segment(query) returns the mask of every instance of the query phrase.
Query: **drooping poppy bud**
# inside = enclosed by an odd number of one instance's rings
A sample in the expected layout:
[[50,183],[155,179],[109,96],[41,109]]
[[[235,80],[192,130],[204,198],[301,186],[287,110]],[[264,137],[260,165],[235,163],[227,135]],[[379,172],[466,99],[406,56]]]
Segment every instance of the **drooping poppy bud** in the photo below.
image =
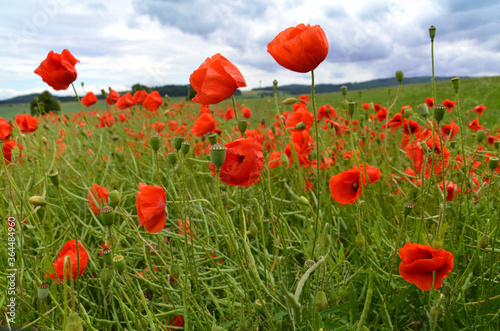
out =
[[48,173],[48,176],[52,183],[55,187],[59,187],[59,179],[58,174],[59,174],[58,170],[54,169]]
[[29,198],[29,202],[34,206],[36,207],[41,206],[45,206],[47,205],[47,201],[43,197],[39,196],[33,196]]
[[426,103],[425,103],[417,106],[417,110],[419,113],[421,117],[426,118],[429,116],[429,111],[428,107]]

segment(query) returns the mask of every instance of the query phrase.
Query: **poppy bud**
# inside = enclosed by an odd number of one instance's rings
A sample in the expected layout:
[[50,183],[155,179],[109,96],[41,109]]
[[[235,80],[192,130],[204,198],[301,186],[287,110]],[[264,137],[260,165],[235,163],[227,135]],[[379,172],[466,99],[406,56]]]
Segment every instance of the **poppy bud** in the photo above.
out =
[[42,139],[41,140],[44,145],[47,145],[48,143],[48,141],[46,137],[42,137]]
[[111,255],[112,251],[109,247],[105,247],[102,252],[103,254],[103,259],[106,264],[106,265],[111,266],[113,262],[112,253]]
[[208,140],[211,146],[212,145],[213,145],[217,143],[218,141],[218,135],[216,133],[212,132],[208,134]]
[[349,102],[348,103],[348,108],[349,116],[353,116],[356,103],[357,102],[351,101]]
[[117,141],[121,138],[117,135],[115,134],[113,134],[112,139],[111,137],[112,141]]
[[170,152],[167,154],[167,158],[169,162],[171,165],[175,165],[177,161],[177,156],[176,152]]
[[344,97],[346,96],[347,92],[347,86],[344,85],[340,87],[341,92]]
[[432,25],[429,29],[429,34],[432,42],[434,40],[436,33],[436,28],[433,26]]
[[113,208],[117,206],[120,201],[120,196],[118,191],[116,190],[114,190],[109,193],[109,200],[110,204]]
[[260,122],[261,125],[265,125],[266,123],[266,122],[265,118],[262,118]]
[[276,92],[278,86],[278,82],[279,81],[275,80],[273,82],[273,88]]
[[47,201],[43,197],[39,196],[33,196],[29,198],[29,202],[34,206],[36,207],[39,206],[45,206],[47,205]]
[[300,204],[305,205],[303,206],[308,206],[309,204],[309,202],[307,198],[303,196],[300,196],[299,200],[298,200]]
[[38,287],[37,291],[38,297],[41,301],[43,301],[47,298],[49,291],[49,284],[42,282]]
[[488,236],[481,236],[478,241],[478,247],[482,249],[483,249],[487,248],[489,244],[489,240]]
[[256,237],[258,233],[258,228],[255,223],[252,223],[249,228],[249,233],[252,237]]
[[479,144],[480,143],[486,138],[487,133],[483,130],[478,130],[476,133],[476,140]]
[[57,187],[59,186],[59,183],[58,170],[54,169],[48,173],[48,176],[54,186]]
[[218,171],[220,168],[223,164],[225,160],[226,156],[226,147],[223,145],[218,143],[213,145],[210,148],[210,157],[212,162]]
[[440,305],[436,305],[432,307],[430,311],[430,316],[432,321],[439,320],[444,316],[444,308]]
[[491,157],[488,162],[488,166],[490,170],[494,170],[498,167],[499,163],[499,158],[497,157]]
[[442,248],[443,244],[443,240],[441,238],[437,237],[435,237],[432,242],[432,248],[436,250],[440,250]]
[[113,266],[115,267],[117,271],[121,273],[122,272],[125,270],[125,264],[124,257],[121,255],[115,255],[113,258]]
[[20,150],[18,146],[16,145],[14,145],[11,151],[11,161],[12,163],[17,162],[20,156]]
[[181,135],[178,135],[174,137],[174,146],[177,151],[179,151],[181,148],[181,146],[185,139],[185,137]]
[[65,331],[84,331],[82,323],[83,322],[76,312],[71,312],[68,317],[66,321]]
[[317,292],[314,298],[313,302],[313,306],[316,312],[319,313],[325,309],[328,305],[328,301],[325,292],[321,290],[322,291]]
[[444,105],[440,104],[436,105],[435,104],[434,111],[434,119],[439,123],[443,118],[445,114],[446,107]]
[[[254,307],[255,311],[259,313],[263,313],[264,311],[264,307],[262,302],[258,299],[255,302]],[[264,302],[265,304],[265,301]]]
[[458,92],[460,83],[460,78],[456,76],[452,78],[451,81],[456,92]]
[[401,84],[404,78],[404,74],[403,71],[399,70],[400,71],[396,71],[396,77],[397,81]]
[[154,135],[150,137],[150,145],[153,150],[156,151],[160,148],[161,140],[160,136],[158,135]]
[[307,127],[306,126],[304,122],[299,122],[295,127],[295,129],[299,130],[303,130]]
[[405,108],[404,111],[403,115],[402,113],[402,118],[405,119],[409,118],[410,116],[411,118],[412,112],[409,108]]
[[244,134],[246,130],[248,125],[248,121],[244,120],[239,120],[237,124],[238,130],[241,134]]
[[288,156],[284,153],[282,153],[280,157],[281,164],[283,168],[287,168],[289,164],[289,160]]
[[181,151],[185,156],[189,151],[190,149],[190,143],[188,142],[182,142]]
[[429,110],[427,104],[424,103],[417,106],[417,109],[421,117],[426,118],[429,116]]
[[361,249],[364,247],[366,240],[365,242],[365,237],[360,233],[358,233],[356,237],[355,242],[359,249]]
[[101,271],[100,275],[100,279],[104,289],[107,289],[111,281],[111,276],[109,268],[103,268]]
[[106,206],[102,208],[101,207],[101,211],[100,215],[102,223],[107,226],[111,226],[113,224],[115,216],[115,212],[112,206]]
[[287,105],[291,105],[298,102],[298,100],[296,98],[291,97],[284,99],[282,102],[282,104]]
[[414,204],[410,202],[405,202],[403,206],[403,210],[404,214],[405,217],[409,215],[411,212],[414,206]]

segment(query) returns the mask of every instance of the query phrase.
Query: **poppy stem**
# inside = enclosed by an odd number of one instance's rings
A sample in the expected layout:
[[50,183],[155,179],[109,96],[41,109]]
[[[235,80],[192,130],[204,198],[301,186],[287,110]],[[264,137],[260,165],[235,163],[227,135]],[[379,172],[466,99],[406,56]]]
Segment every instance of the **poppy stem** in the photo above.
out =
[[311,96],[314,119],[315,136],[316,144],[316,156],[317,162],[316,166],[317,172],[316,189],[318,198],[316,204],[315,230],[314,234],[314,238],[311,256],[312,258],[314,255],[318,234],[319,220],[319,208],[322,195],[321,194],[321,190],[320,183],[321,185],[320,174],[320,159],[321,155],[320,150],[318,125],[317,120],[317,115],[315,99],[315,81],[314,70],[311,70],[311,77],[312,81],[311,90]]
[[233,94],[231,97],[232,99],[233,109],[235,117],[236,123],[240,122],[239,121],[238,115],[237,113],[236,102]]

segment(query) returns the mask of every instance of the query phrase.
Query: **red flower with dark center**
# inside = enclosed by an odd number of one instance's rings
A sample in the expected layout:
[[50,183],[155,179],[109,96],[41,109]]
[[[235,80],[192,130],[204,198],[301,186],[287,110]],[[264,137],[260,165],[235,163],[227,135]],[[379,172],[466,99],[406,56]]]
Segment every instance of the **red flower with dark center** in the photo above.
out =
[[81,100],[82,104],[86,106],[87,107],[89,107],[93,105],[97,102],[97,98],[93,92],[88,92]]
[[191,128],[190,132],[195,135],[199,137],[200,137],[205,134],[211,132],[215,129],[215,121],[212,115],[206,113],[201,116],[195,120],[195,125]]
[[441,132],[441,137],[445,140],[452,140],[455,135],[459,132],[459,127],[452,119],[451,122],[442,126],[441,129],[440,134]]
[[18,114],[15,119],[15,120],[21,131],[21,133],[25,133],[34,132],[37,130],[38,124],[39,122],[37,118],[32,116],[29,114]]
[[479,117],[473,120],[473,121],[468,123],[469,128],[474,131],[482,130],[483,128],[483,126],[482,126],[478,123]]
[[106,103],[109,105],[114,105],[120,98],[120,94],[114,90],[112,88],[111,90],[107,97],[106,98]]
[[0,117],[0,140],[8,140],[12,132],[12,128],[8,121]]
[[327,38],[322,28],[318,25],[313,26],[309,25],[300,24],[295,27],[291,27],[279,33],[267,46],[267,50],[276,61],[280,65],[289,70],[297,72],[305,73],[315,69],[318,65],[324,61],[328,53],[329,47]]
[[386,106],[385,108],[384,106],[381,110],[377,111],[376,115],[379,122],[381,122],[387,119],[388,113]]
[[391,128],[391,132],[393,133],[395,129],[403,124],[402,114],[400,113],[396,113],[392,119],[387,123],[383,125],[382,125],[381,129],[385,129],[386,127]]
[[131,93],[129,92],[128,91],[125,95],[121,96],[119,100],[117,101],[116,106],[118,109],[123,110],[132,107],[134,104],[134,100]]
[[163,103],[163,99],[158,91],[154,91],[147,95],[147,96],[143,102],[142,103],[143,105],[147,110],[152,112],[157,110]]
[[443,101],[443,105],[447,108],[448,112],[451,112],[454,107],[455,109],[455,105],[456,101],[452,101],[448,99],[447,99]]
[[487,109],[487,107],[486,107],[481,104],[477,106],[472,109],[472,112],[477,112],[478,115],[481,116],[483,112],[483,111]]
[[407,281],[414,284],[421,290],[428,291],[431,289],[433,281],[433,274],[435,273],[434,289],[438,289],[442,284],[442,279],[448,277],[449,272],[453,270],[454,259],[453,254],[443,249],[437,251],[428,245],[415,244],[408,242],[399,250],[399,255],[402,259],[399,268],[400,275]]
[[419,134],[421,131],[421,126],[416,122],[412,120],[406,119],[404,119],[403,122],[403,129],[405,134],[409,135],[410,133],[413,134]]
[[[249,136],[251,137],[237,139],[226,144],[226,158],[220,170],[220,180],[231,186],[244,186],[248,187],[256,182],[261,173],[264,163],[264,158],[261,145],[256,136]],[[215,166],[210,162],[210,168],[213,176],[215,176]]]
[[137,212],[140,222],[140,226],[144,225],[146,230],[151,233],[156,233],[160,231],[164,228],[166,221],[166,213],[165,209],[166,203],[166,197],[164,189],[161,187],[153,185],[147,185],[143,183],[139,183],[139,192],[137,192],[136,203]]
[[433,108],[434,106],[434,98],[430,97],[432,98],[427,98],[426,97],[425,102],[429,108]]
[[197,95],[191,100],[201,104],[216,104],[232,96],[237,88],[246,87],[246,83],[242,75],[236,66],[220,54],[219,53],[209,58],[207,58],[201,66],[190,75],[190,84],[197,93]]
[[[421,174],[424,164],[424,153],[427,152],[427,165],[425,169],[425,176],[427,179],[430,175],[431,167],[434,174],[441,174],[443,169],[441,153],[443,153],[444,163],[444,168],[446,169],[449,163],[449,152],[445,147],[440,144],[438,135],[434,134],[434,139],[432,138],[426,139],[433,133],[429,131],[425,137],[415,142],[411,145],[407,145],[405,148],[406,155],[411,159],[413,168],[420,174]],[[425,152],[422,148],[421,142],[426,140],[427,139],[425,144],[426,148]]]
[[338,174],[332,177],[329,182],[329,186],[332,198],[334,200],[342,204],[342,206],[346,204],[352,204],[358,200],[362,193],[362,188],[367,185],[366,175],[368,175],[369,183],[375,183],[381,178],[381,171],[374,167],[367,165],[360,165]]
[[102,187],[97,184],[93,184],[93,186],[92,186],[87,194],[87,198],[89,202],[91,208],[95,214],[100,214],[100,209],[107,203],[109,194],[107,189],[104,187]]
[[77,73],[75,66],[79,61],[66,49],[64,49],[61,54],[50,51],[47,56],[47,57],[34,72],[40,76],[42,80],[55,90],[66,90],[72,82],[73,83],[77,77]]
[[[59,252],[56,259],[53,263],[55,271],[51,273],[48,277],[57,281],[63,281],[71,278],[75,279],[82,276],[84,272],[89,260],[89,256],[87,252],[80,242],[78,242],[78,255],[77,252],[76,239],[71,239],[64,244],[62,248]],[[68,255],[70,262],[66,262],[66,267],[64,267],[64,260]],[[66,271],[66,275],[64,275],[64,268]]]

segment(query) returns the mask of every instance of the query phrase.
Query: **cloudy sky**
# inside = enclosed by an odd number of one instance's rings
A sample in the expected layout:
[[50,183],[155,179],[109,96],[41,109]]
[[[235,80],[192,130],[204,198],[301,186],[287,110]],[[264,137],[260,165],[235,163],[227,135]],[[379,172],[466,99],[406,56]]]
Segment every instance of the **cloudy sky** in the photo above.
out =
[[[117,90],[127,90],[136,82],[153,87],[168,84],[187,84],[191,73],[208,57],[219,52],[236,65],[245,77],[248,87],[270,86],[275,78],[281,84],[310,83],[310,75],[290,72],[280,67],[267,52],[266,46],[280,31],[300,23],[319,24],[324,29],[330,45],[328,57],[316,70],[316,83],[343,83],[390,77],[398,70],[403,70],[406,77],[430,75],[431,71],[429,28],[432,24],[438,28],[435,43],[436,75],[451,76],[500,76],[500,3],[496,0],[473,1],[469,0],[420,0],[416,1],[394,0],[351,0],[343,1],[321,0],[139,0],[76,1],[70,0],[0,0],[2,15],[0,23],[0,100],[23,94],[51,90],[33,71],[52,49],[59,54],[66,47],[80,62],[76,67],[78,72],[77,87],[81,93],[80,83],[84,81],[86,90],[99,91],[110,86]],[[59,95],[72,93],[68,91],[54,93]]]

